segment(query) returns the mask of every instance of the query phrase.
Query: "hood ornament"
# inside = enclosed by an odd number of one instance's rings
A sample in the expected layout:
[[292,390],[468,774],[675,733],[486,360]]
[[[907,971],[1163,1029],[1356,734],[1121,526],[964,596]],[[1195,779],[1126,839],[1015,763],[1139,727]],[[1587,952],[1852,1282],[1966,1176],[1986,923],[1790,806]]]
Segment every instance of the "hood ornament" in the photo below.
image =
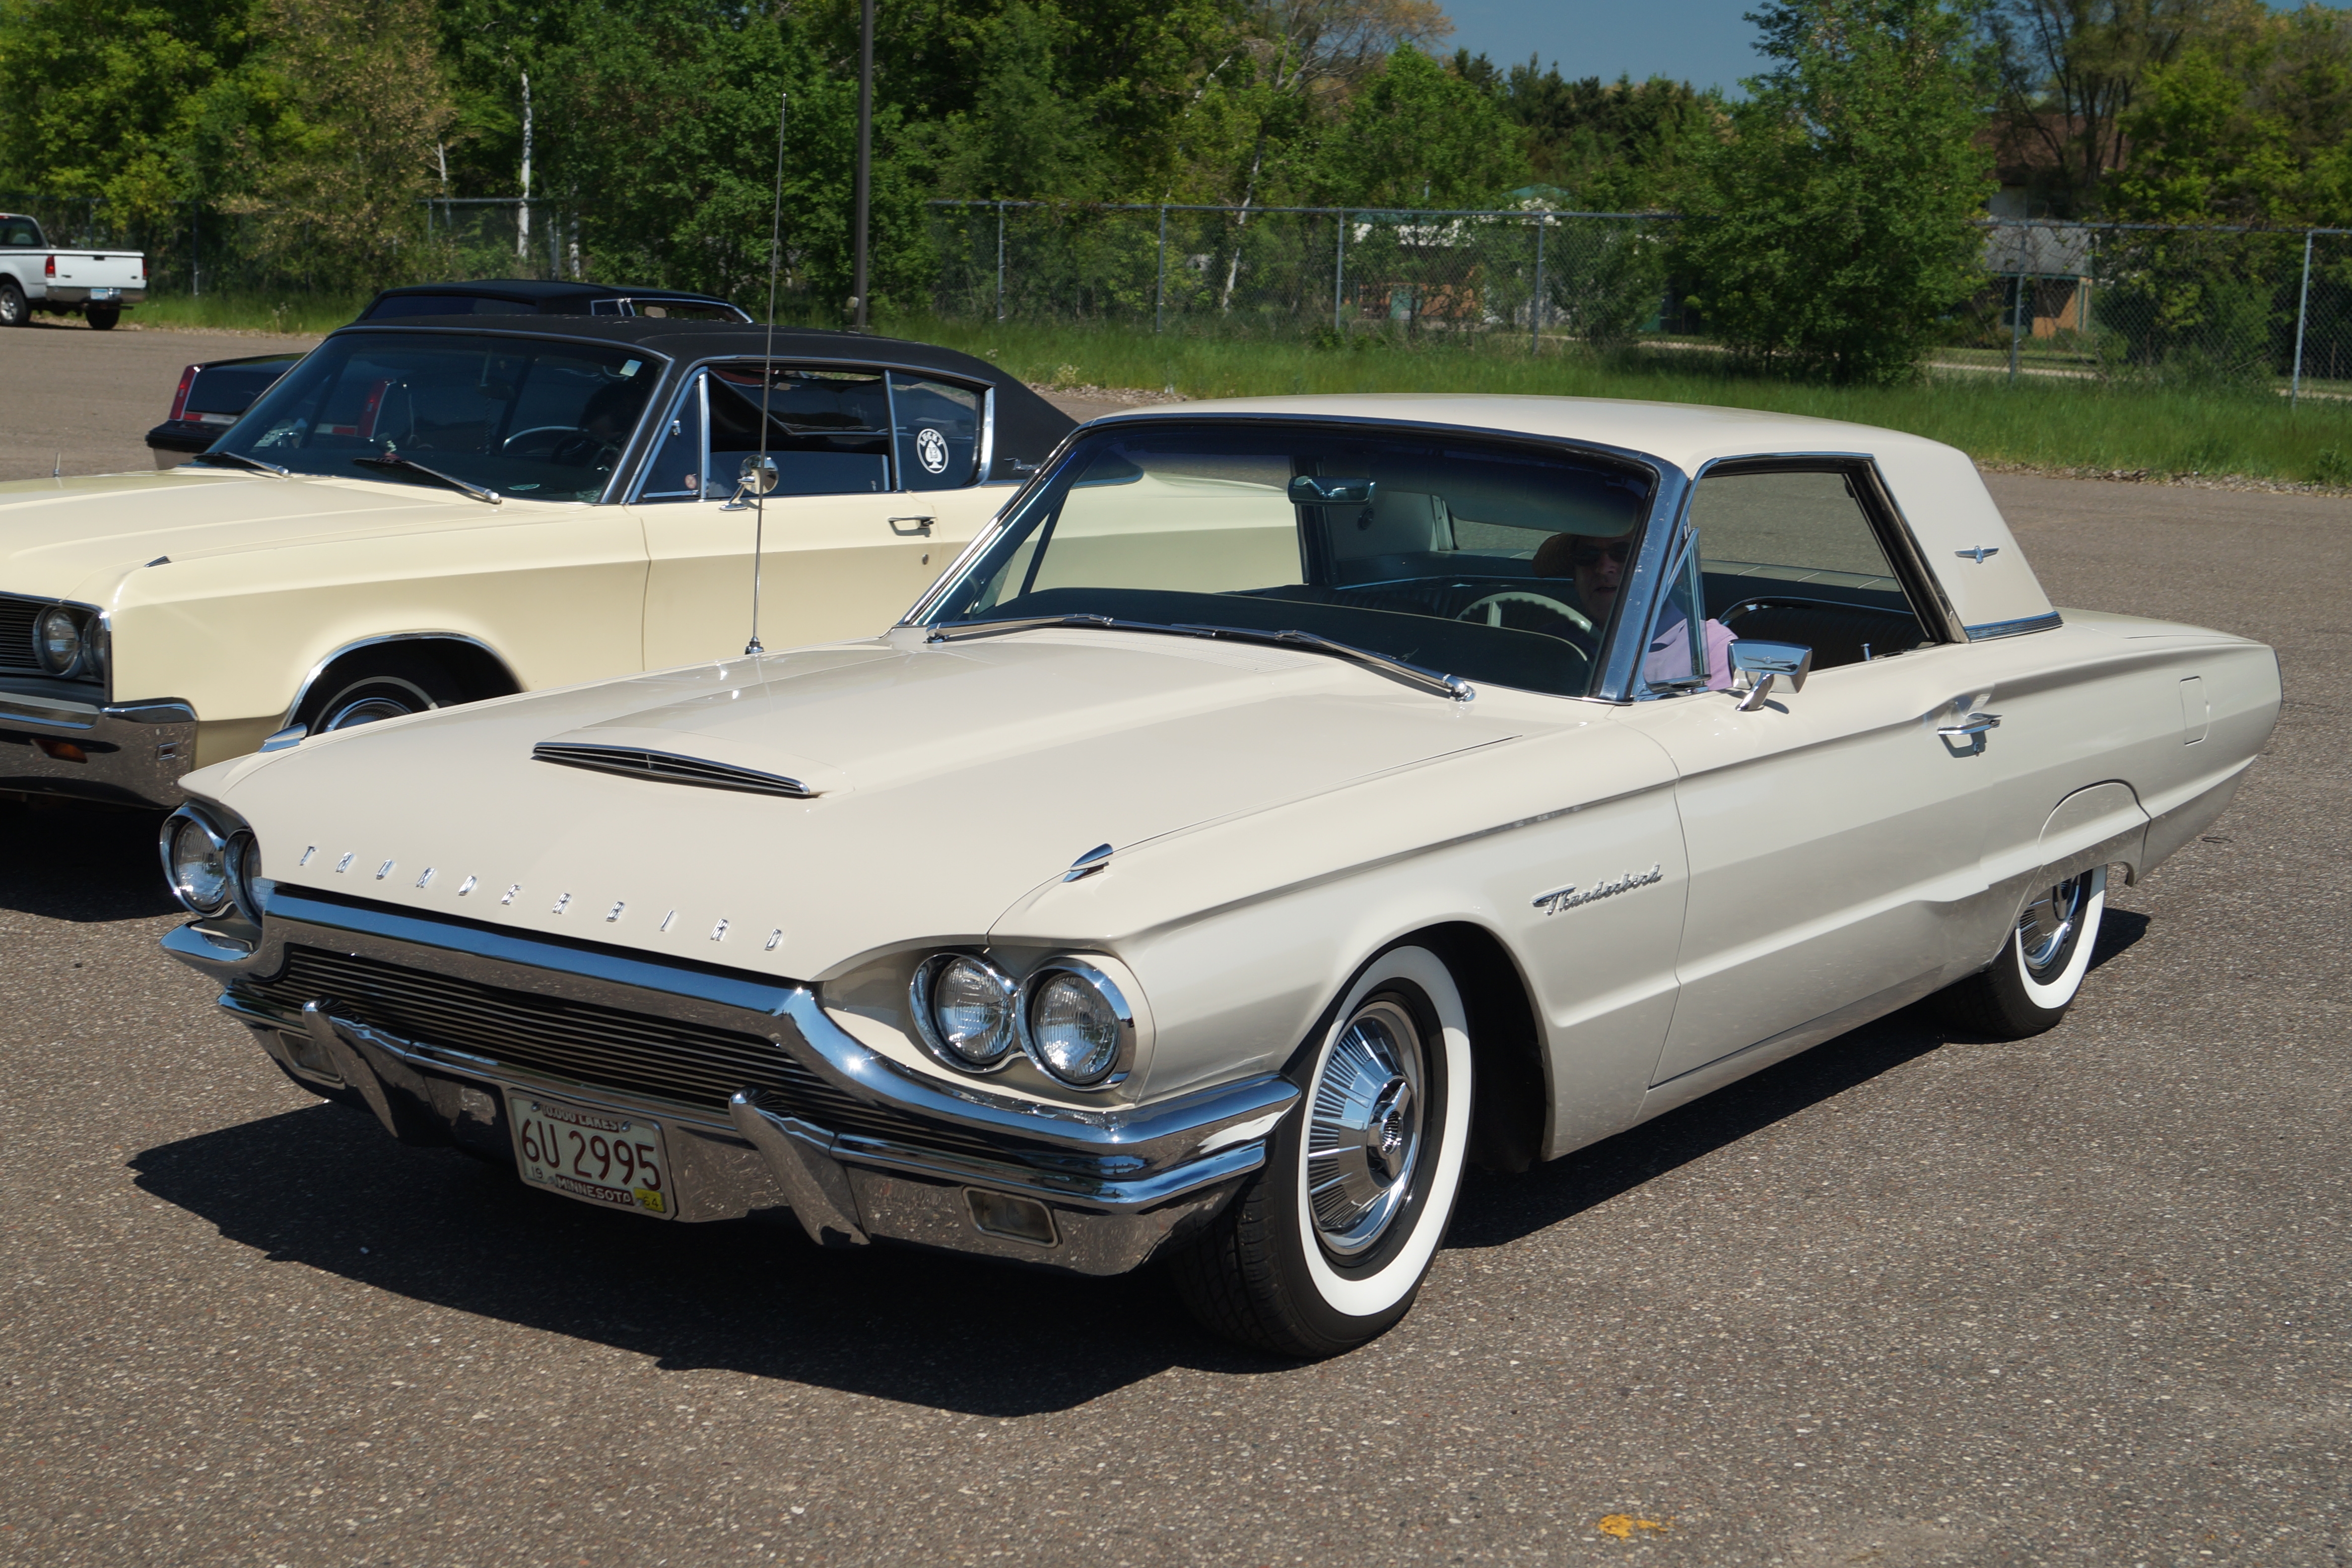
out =
[[1107,842],[1087,851],[1076,859],[1061,879],[1065,883],[1074,882],[1107,868],[1113,852],[1113,846]]

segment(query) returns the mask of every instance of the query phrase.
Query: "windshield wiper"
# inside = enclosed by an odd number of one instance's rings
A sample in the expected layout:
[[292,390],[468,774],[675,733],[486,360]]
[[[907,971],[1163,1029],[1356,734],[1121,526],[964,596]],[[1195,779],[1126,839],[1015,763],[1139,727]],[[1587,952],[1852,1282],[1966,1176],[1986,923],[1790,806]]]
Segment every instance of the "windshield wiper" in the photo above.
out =
[[360,457],[353,459],[356,465],[421,474],[448,487],[495,506],[502,504],[503,498],[492,491],[418,463],[388,450],[383,455],[376,457]]
[[189,460],[199,463],[222,463],[263,472],[283,478],[292,477],[291,470],[263,460],[231,452],[209,450],[196,455]]
[[1296,646],[1351,661],[1416,687],[1465,703],[1475,697],[1475,688],[1459,677],[1429,669],[1381,653],[1299,630],[1265,631],[1213,624],[1147,622],[1089,613],[1067,613],[993,621],[950,622],[931,627],[926,642],[940,643],[1055,627],[1068,627],[1166,633],[1205,638],[1226,638],[1276,646]]
[[1465,703],[1475,697],[1475,688],[1457,676],[1423,667],[1386,654],[1299,630],[1264,631],[1251,628],[1201,624],[1182,624],[1172,629],[1188,633],[1214,638],[1227,638],[1269,645],[1296,646],[1349,660],[1412,685]]

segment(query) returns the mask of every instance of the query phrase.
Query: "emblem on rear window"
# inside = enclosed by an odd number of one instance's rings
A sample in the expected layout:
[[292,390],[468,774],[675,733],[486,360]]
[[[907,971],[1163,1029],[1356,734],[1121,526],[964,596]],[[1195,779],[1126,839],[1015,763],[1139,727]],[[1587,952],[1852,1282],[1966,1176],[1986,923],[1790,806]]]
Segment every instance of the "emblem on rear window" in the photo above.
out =
[[1580,891],[1573,883],[1537,896],[1531,902],[1532,907],[1542,908],[1549,916],[1594,901],[1611,897],[1632,889],[1663,881],[1662,864],[1655,863],[1646,872],[1627,873]]
[[948,444],[942,434],[935,429],[925,427],[918,431],[916,440],[917,459],[928,472],[936,475],[944,473],[949,464]]

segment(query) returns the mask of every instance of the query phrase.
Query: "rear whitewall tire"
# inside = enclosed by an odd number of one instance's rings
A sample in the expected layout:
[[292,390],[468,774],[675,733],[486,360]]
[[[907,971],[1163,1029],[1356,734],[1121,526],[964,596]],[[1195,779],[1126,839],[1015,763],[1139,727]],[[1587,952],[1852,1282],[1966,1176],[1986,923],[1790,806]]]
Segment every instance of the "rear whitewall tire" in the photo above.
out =
[[2047,1031],[2061,1022],[2077,998],[2091,965],[2104,917],[2107,869],[2098,866],[2053,883],[2037,886],[1990,967],[1948,988],[1941,998],[1946,1010],[1962,1025],[1998,1039],[2021,1040]]

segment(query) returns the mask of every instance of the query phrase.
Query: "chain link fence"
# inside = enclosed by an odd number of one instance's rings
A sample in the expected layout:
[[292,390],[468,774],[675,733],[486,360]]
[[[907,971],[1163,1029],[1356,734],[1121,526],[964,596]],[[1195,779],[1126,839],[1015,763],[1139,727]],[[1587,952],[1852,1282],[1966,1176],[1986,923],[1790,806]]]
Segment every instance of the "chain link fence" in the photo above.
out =
[[930,234],[940,267],[932,306],[948,318],[1107,322],[1162,331],[1275,336],[1339,336],[1364,332],[1522,335],[1532,345],[1549,338],[1612,344],[1664,327],[1673,217],[1502,210],[1401,212],[1349,209],[1130,205],[1076,206],[1003,202],[932,204]]
[[514,198],[432,200],[419,204],[395,233],[374,236],[374,263],[358,267],[318,224],[267,208],[224,210],[203,203],[179,202],[158,213],[124,211],[98,197],[63,197],[0,192],[0,211],[34,216],[51,244],[67,248],[137,250],[146,256],[151,293],[160,295],[347,293],[406,282],[496,277],[573,278],[593,276],[580,246],[580,211],[570,204]]
[[[1516,335],[1535,350],[1556,347],[1718,351],[1698,307],[1706,281],[1690,274],[1675,244],[1685,221],[1673,214],[1561,213],[1529,208],[1449,212],[943,202],[931,204],[932,241],[940,262],[933,308],[949,318],[1107,323],[1158,331],[1326,338],[1365,332]],[[1942,325],[1925,366],[1928,373],[2284,390],[2291,396],[2352,397],[2352,233],[1990,220],[1983,226],[1983,286]]]

